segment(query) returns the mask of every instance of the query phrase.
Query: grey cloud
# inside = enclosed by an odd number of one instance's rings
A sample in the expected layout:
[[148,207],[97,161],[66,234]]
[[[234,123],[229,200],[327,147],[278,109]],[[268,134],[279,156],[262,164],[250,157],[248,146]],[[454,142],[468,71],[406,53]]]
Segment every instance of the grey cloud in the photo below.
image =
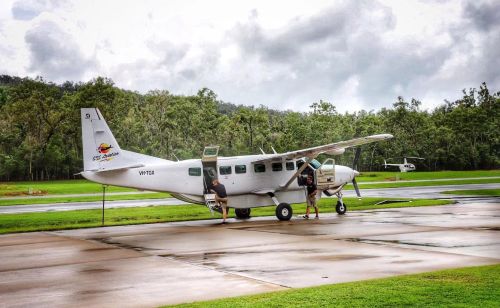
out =
[[49,11],[59,6],[64,2],[61,0],[19,0],[14,3],[11,10],[13,15],[15,19],[22,20],[30,20],[36,17],[44,11]]
[[[394,27],[396,22],[391,10],[374,2],[349,2],[344,7],[328,9],[308,19],[291,21],[288,27],[277,33],[266,33],[253,18],[246,24],[239,24],[232,34],[236,39],[243,53],[247,56],[254,56],[266,65],[273,67],[282,72],[275,75],[270,84],[278,84],[282,92],[282,100],[288,100],[284,93],[297,97],[303,97],[304,92],[310,94],[310,99],[302,104],[308,104],[317,99],[330,99],[332,94],[349,78],[354,77],[359,81],[358,94],[366,102],[370,102],[369,108],[377,108],[391,103],[395,98],[411,88],[414,81],[436,73],[441,67],[451,52],[446,47],[430,48],[425,49],[410,41],[399,45],[382,42],[380,36]],[[290,71],[294,73],[295,78],[289,78]],[[277,90],[269,89],[271,94]]]
[[25,41],[29,47],[31,55],[29,70],[47,77],[52,80],[79,80],[86,71],[93,69],[96,65],[95,61],[84,56],[73,38],[59,27],[56,23],[49,21],[44,21],[28,31],[25,35]]
[[475,2],[471,2],[466,5],[464,9],[464,16],[468,19],[479,29],[484,31],[488,31],[494,28],[498,28],[500,25],[500,2],[496,1],[479,3]]
[[[500,76],[498,73],[498,67],[500,67],[500,4],[498,1],[480,2],[482,3],[472,2],[468,3],[463,9],[463,16],[469,22],[458,25],[453,31],[457,44],[461,44],[463,49],[467,48],[474,51],[477,56],[469,56],[467,63],[467,73],[480,82],[486,82],[492,85],[500,85]],[[475,34],[475,41],[466,34]]]
[[186,55],[190,48],[189,44],[176,45],[168,41],[155,42],[151,40],[145,43],[151,51],[157,55],[161,59],[159,64],[168,67],[173,67],[177,63],[183,59]]

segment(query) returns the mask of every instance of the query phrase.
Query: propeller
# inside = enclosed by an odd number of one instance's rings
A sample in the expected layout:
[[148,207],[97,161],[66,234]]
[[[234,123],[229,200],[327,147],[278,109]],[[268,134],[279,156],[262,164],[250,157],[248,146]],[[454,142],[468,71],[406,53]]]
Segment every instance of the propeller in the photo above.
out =
[[[358,163],[360,156],[361,151],[361,147],[358,147],[356,150],[353,162],[352,169],[355,170],[358,168]],[[356,181],[355,177],[353,177],[352,183],[355,189],[358,198],[361,198],[361,196],[358,185]]]
[[358,185],[356,181],[355,176],[352,181],[352,183],[355,189],[356,193],[359,199],[360,197],[361,199],[361,196]]

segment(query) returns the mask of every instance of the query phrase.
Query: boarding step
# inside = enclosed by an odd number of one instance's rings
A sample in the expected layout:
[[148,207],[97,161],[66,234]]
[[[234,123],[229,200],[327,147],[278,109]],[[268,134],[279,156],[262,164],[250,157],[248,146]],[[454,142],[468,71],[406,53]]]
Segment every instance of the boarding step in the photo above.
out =
[[204,194],[205,203],[206,205],[209,209],[212,215],[213,215],[213,211],[218,211],[216,212],[222,213],[222,210],[220,206],[216,201],[215,196],[217,195],[213,194]]

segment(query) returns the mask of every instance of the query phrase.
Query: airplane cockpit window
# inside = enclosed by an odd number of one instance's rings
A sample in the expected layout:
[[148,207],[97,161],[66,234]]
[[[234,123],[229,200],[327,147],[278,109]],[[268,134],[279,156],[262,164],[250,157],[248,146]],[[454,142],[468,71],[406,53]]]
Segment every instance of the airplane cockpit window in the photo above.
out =
[[246,173],[246,165],[235,165],[235,173],[238,174],[242,174]]
[[279,163],[272,163],[272,171],[281,171],[283,170],[283,166],[281,162]]
[[294,163],[292,162],[286,162],[286,170],[291,171],[289,170],[293,170],[295,169],[294,167]]
[[321,165],[321,163],[315,159],[313,159],[310,163],[310,164],[314,169],[318,169]]
[[[321,163],[315,159],[314,159],[309,162],[309,165],[315,169],[318,169],[321,165]],[[304,164],[304,160],[302,159],[300,159],[296,161],[297,169],[298,169]]]
[[255,173],[262,173],[266,171],[265,165],[263,164],[254,164],[254,169]]
[[221,166],[220,165],[219,170],[220,175],[227,175],[232,173],[232,171],[231,166]]
[[201,176],[201,168],[189,168],[188,172],[190,176]]

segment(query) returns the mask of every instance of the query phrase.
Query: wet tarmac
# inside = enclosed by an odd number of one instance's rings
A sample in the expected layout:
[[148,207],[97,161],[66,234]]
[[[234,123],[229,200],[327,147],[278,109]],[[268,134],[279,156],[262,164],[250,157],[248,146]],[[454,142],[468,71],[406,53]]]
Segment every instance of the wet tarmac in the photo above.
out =
[[500,263],[500,202],[447,205],[443,206],[404,208],[348,212],[344,217],[333,214],[323,215],[320,220],[308,220],[294,219],[288,222],[279,222],[273,217],[254,218],[243,222],[232,220],[226,225],[220,225],[218,221],[183,222],[5,235],[0,237],[0,306],[11,307],[34,306],[66,307],[71,306],[114,307],[148,307],[281,290],[285,289],[376,278],[468,266]]

